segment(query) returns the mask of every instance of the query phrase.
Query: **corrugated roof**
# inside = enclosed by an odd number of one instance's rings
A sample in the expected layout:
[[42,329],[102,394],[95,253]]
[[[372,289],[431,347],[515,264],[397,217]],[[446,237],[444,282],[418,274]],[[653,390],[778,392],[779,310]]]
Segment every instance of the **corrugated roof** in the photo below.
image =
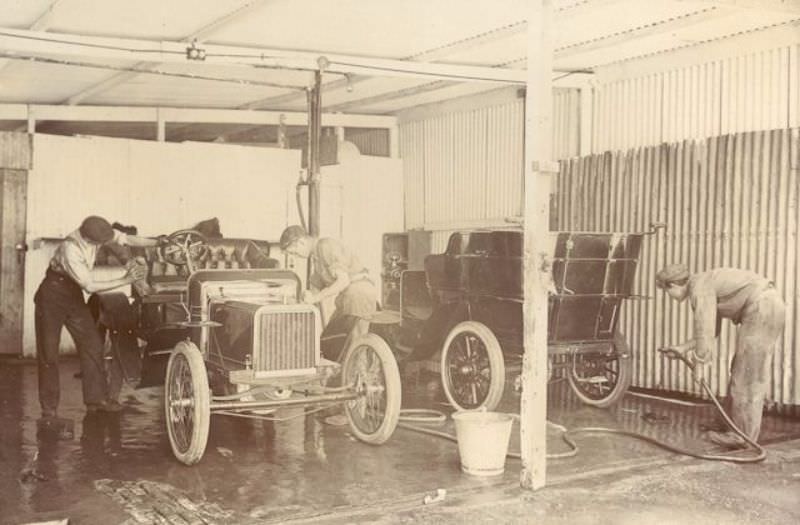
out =
[[[266,84],[310,85],[311,73],[287,69],[267,69],[197,61],[162,63],[141,60],[142,54],[129,61],[102,55],[100,37],[123,38],[152,47],[198,39],[198,46],[228,45],[268,51],[328,55],[340,54],[363,58],[521,69],[525,67],[527,0],[168,0],[24,0],[7,0],[0,14],[0,36],[9,30],[48,31],[13,36],[14,42],[37,42],[41,47],[21,53],[0,41],[0,54],[17,53],[16,59],[0,60],[0,103],[181,107],[305,111],[306,102],[304,93]],[[589,71],[641,57],[800,20],[800,2],[771,0],[558,0],[554,2],[554,69],[562,72]],[[324,74],[323,110],[353,113],[394,114],[407,108],[496,88],[497,84],[430,78],[402,78],[386,76],[386,71],[376,67],[361,75]],[[84,37],[85,46],[78,49],[59,45],[59,35]],[[143,73],[142,69],[156,70],[159,74]],[[195,79],[192,74],[218,79]],[[30,60],[37,58],[51,60],[46,63]],[[37,38],[56,39],[42,43]]]

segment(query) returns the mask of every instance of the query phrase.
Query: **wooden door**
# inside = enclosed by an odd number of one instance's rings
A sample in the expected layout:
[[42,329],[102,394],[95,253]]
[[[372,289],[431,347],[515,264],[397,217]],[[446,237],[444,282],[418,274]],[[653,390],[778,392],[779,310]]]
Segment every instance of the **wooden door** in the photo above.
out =
[[27,196],[27,170],[0,168],[0,354],[22,354],[24,279],[25,254],[27,247],[25,243]]

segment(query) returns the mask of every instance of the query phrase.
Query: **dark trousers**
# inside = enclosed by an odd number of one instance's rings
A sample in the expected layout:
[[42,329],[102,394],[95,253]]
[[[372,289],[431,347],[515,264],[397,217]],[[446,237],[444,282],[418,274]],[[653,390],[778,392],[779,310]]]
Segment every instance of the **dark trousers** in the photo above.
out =
[[60,340],[62,328],[66,327],[74,341],[79,355],[82,374],[84,404],[103,403],[107,397],[107,389],[103,363],[103,344],[88,306],[84,300],[81,288],[70,278],[49,270],[35,295],[35,324],[38,370],[39,399],[43,413],[54,413],[58,406],[60,395],[58,360]]
[[342,354],[348,336],[360,319],[359,317],[352,315],[338,315],[335,311],[332,317],[321,333],[321,342],[320,344],[322,356],[327,359],[341,363],[344,356]]
[[769,388],[771,359],[777,340],[783,332],[785,321],[786,307],[778,292],[770,288],[746,310],[738,333],[737,348],[732,361],[729,393],[731,398],[730,403],[732,419],[737,426],[753,440],[757,440],[760,432],[764,400]]

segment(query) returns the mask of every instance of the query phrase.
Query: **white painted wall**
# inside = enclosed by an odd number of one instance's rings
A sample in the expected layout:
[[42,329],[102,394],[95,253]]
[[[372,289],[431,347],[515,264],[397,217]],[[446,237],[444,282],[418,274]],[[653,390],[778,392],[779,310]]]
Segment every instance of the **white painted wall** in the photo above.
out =
[[344,159],[337,165],[328,166],[322,169],[323,184],[322,188],[321,235],[341,238],[345,244],[355,251],[361,261],[367,268],[376,286],[380,288],[382,237],[383,233],[404,231],[403,167],[401,160],[383,157],[357,156],[352,158]]
[[[97,214],[120,223],[137,225],[141,235],[157,235],[188,227],[201,220],[217,216],[224,236],[277,240],[283,228],[294,216],[293,190],[300,167],[300,151],[199,143],[178,144],[95,137],[72,137],[34,135],[33,170],[29,174],[27,229],[27,242],[31,247],[26,260],[23,351],[28,356],[36,354],[33,326],[33,295],[43,275],[53,249],[52,243],[35,242],[43,238],[61,238],[74,230],[86,215]],[[63,337],[64,350],[72,346],[69,337]]]
[[[300,151],[201,143],[178,144],[95,137],[70,137],[34,135],[34,167],[29,176],[28,194],[27,241],[31,248],[26,259],[23,352],[25,356],[35,356],[35,339],[33,327],[33,297],[57,243],[41,239],[59,239],[76,229],[85,216],[96,213],[114,221],[138,226],[141,235],[157,235],[188,227],[201,220],[215,216],[219,218],[223,235],[227,237],[247,237],[277,241],[285,226],[299,223],[295,194],[300,168]],[[402,160],[355,154],[343,157],[340,164],[323,168],[321,223],[322,235],[340,238],[356,251],[380,287],[382,233],[404,230]],[[72,341],[66,333],[62,339],[62,352],[73,351]],[[305,264],[293,262],[294,270],[305,276]],[[307,193],[303,191],[303,207],[307,211]],[[283,259],[276,247],[274,256]]]

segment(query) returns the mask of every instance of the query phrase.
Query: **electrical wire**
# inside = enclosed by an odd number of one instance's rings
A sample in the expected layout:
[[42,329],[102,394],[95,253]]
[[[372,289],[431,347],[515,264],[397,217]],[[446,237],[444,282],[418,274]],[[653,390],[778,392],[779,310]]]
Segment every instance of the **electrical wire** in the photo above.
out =
[[[129,47],[117,45],[82,42],[72,40],[55,38],[51,36],[45,36],[21,35],[0,31],[0,36],[17,39],[68,45],[80,47],[137,53],[147,53],[183,56],[187,53],[182,50],[175,50],[165,49],[161,47],[152,48],[140,47]],[[279,56],[267,55],[263,53],[216,53],[204,55],[208,57],[245,58],[255,58],[263,60],[278,60],[287,57]],[[184,42],[171,42],[170,43],[181,44]]]
[[[439,78],[447,78],[467,81],[471,80],[476,81],[485,81],[516,84],[524,84],[524,82],[511,80],[501,80],[497,79],[472,75],[461,75],[449,73],[430,72],[430,73],[396,67],[369,65],[339,61],[331,61],[329,66],[336,64],[344,66],[361,68],[369,70],[413,74],[421,76],[427,76]],[[499,70],[511,71],[510,69],[502,68],[496,68]]]
[[150,49],[146,48],[133,48],[113,45],[84,42],[78,42],[71,40],[61,39],[50,36],[44,36],[22,35],[0,31],[0,36],[40,42],[44,42],[77,46],[82,47],[120,51],[162,54],[170,54],[183,55],[184,51],[177,51],[165,50],[161,48]]
[[33,55],[24,55],[6,52],[0,52],[0,58],[11,60],[27,61],[58,65],[78,67],[144,74],[208,81],[263,87],[268,87],[300,91],[305,91],[305,86],[298,86],[274,82],[217,77],[187,73],[179,73],[133,66],[116,66],[91,62],[51,58]]
[[[171,50],[166,50],[162,48],[134,48],[116,45],[80,42],[56,38],[14,34],[0,31],[0,36],[19,39],[68,45],[98,49],[102,49],[135,53],[144,53],[178,55],[184,55],[185,51]],[[463,80],[509,82],[514,83],[521,82],[505,81],[478,76],[420,72],[394,67],[385,67],[337,61],[329,64],[335,63],[346,66],[363,68],[369,70],[405,73],[412,73],[420,75]],[[262,53],[206,53],[206,58],[234,58],[268,60],[280,60],[288,57],[266,55]],[[287,67],[283,65],[270,66],[266,65],[254,65],[260,68],[269,68],[288,69],[300,71],[309,71],[312,69]],[[14,58],[14,54],[1,55],[5,58]],[[290,89],[305,89],[305,87],[293,87]],[[98,67],[89,65],[82,65],[82,67]],[[137,72],[146,73],[146,69]],[[137,71],[135,68],[130,71]],[[290,86],[280,86],[288,88]]]

